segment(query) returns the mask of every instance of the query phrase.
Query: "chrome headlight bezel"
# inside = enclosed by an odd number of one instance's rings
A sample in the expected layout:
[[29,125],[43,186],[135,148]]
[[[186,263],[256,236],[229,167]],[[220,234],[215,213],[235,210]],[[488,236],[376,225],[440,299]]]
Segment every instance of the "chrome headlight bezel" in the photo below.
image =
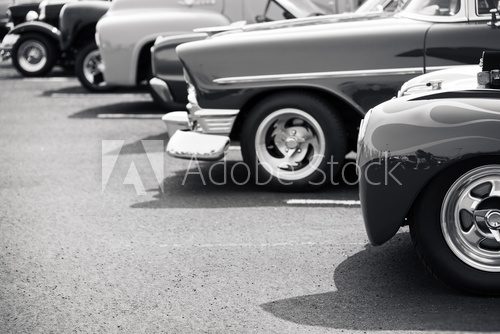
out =
[[426,82],[422,82],[410,85],[404,84],[403,85],[399,91],[397,97],[401,97],[411,95],[418,93],[422,93],[434,91],[441,90],[444,81],[442,80],[430,80]]

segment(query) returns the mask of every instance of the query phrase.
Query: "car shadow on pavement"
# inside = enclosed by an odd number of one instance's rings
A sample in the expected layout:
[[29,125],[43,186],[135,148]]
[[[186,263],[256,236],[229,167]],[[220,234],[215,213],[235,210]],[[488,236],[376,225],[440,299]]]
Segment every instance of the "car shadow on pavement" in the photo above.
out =
[[129,102],[124,102],[116,103],[85,109],[78,112],[69,116],[69,118],[78,118],[80,119],[97,118],[101,115],[108,114],[106,115],[114,114],[118,114],[126,116],[128,114],[134,115],[141,114],[158,114],[158,120],[161,121],[161,116],[168,111],[151,101],[131,101]]
[[[312,191],[304,188],[304,192],[288,191],[286,187],[277,191],[265,184],[257,185],[251,181],[247,170],[240,161],[226,161],[226,163],[209,163],[201,162],[193,167],[183,170],[176,171],[163,181],[163,190],[154,188],[154,200],[133,204],[131,208],[152,209],[175,208],[186,208],[186,202],[192,208],[216,208],[239,207],[263,207],[294,206],[286,203],[291,199],[301,199],[358,200],[358,191],[356,186],[351,186],[340,182],[335,186],[329,184],[320,190]],[[307,206],[332,206],[327,204],[311,204]]]
[[498,308],[500,300],[495,298],[487,298],[465,295],[446,287],[431,277],[419,262],[412,246],[408,232],[396,236],[392,241],[381,247],[367,246],[365,250],[350,257],[337,267],[334,274],[334,279],[337,291],[278,300],[261,305],[264,310],[281,319],[303,325],[342,329],[347,331],[362,330],[447,331],[473,331],[490,332],[500,330],[500,323],[497,316],[490,312]]
[[148,90],[145,88],[119,88],[101,92],[92,92],[86,89],[80,85],[75,85],[57,89],[47,90],[42,93],[42,96],[46,96],[50,97],[51,96],[63,94],[80,95],[92,95],[98,97],[101,95],[118,94],[149,94]]

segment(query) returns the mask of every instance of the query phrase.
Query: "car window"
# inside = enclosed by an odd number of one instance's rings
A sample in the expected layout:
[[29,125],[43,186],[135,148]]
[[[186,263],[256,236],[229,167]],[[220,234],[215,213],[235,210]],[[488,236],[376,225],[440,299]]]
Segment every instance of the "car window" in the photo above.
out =
[[283,20],[291,18],[293,18],[290,14],[290,13],[274,2],[271,2],[265,14],[265,16],[266,20],[271,21]]
[[460,10],[461,6],[461,0],[414,0],[409,2],[404,6],[403,12],[421,15],[430,16],[453,16],[457,14]]
[[476,4],[477,12],[478,15],[483,15],[488,14],[488,16],[491,9],[497,9],[498,7],[498,0],[477,0]]

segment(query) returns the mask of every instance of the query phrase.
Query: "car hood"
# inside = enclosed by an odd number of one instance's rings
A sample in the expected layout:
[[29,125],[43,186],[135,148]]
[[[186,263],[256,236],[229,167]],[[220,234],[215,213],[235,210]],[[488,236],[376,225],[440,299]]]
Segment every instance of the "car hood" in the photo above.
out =
[[[232,25],[225,27],[214,27],[219,28],[218,32],[222,35],[248,32],[269,31],[273,31],[278,29],[282,29],[304,27],[327,24],[346,22],[350,22],[374,20],[391,17],[393,15],[389,13],[371,12],[373,13],[348,13],[329,15],[311,17],[276,21],[264,23],[257,23],[242,25],[240,24]],[[212,32],[217,31],[217,29],[213,29]],[[209,30],[213,28],[206,28]],[[202,32],[204,29],[200,29]]]
[[[477,75],[481,70],[480,65],[464,65],[462,66],[455,66],[448,69],[430,72],[414,78],[404,83],[398,95],[401,96],[409,96],[426,94],[432,91],[434,93],[438,90],[464,90],[478,88]],[[432,88],[433,83],[435,88]]]

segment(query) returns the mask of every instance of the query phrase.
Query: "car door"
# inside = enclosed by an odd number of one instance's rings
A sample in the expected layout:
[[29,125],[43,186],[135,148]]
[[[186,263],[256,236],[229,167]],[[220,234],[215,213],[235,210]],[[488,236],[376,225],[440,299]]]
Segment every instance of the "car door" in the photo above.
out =
[[445,66],[455,65],[478,64],[483,51],[488,50],[495,51],[500,51],[500,29],[487,25],[491,17],[489,13],[490,7],[490,1],[484,0],[475,1],[471,0],[469,11],[469,20],[465,22],[452,22],[434,23],[430,28],[426,37],[425,62],[426,71],[430,71]]

